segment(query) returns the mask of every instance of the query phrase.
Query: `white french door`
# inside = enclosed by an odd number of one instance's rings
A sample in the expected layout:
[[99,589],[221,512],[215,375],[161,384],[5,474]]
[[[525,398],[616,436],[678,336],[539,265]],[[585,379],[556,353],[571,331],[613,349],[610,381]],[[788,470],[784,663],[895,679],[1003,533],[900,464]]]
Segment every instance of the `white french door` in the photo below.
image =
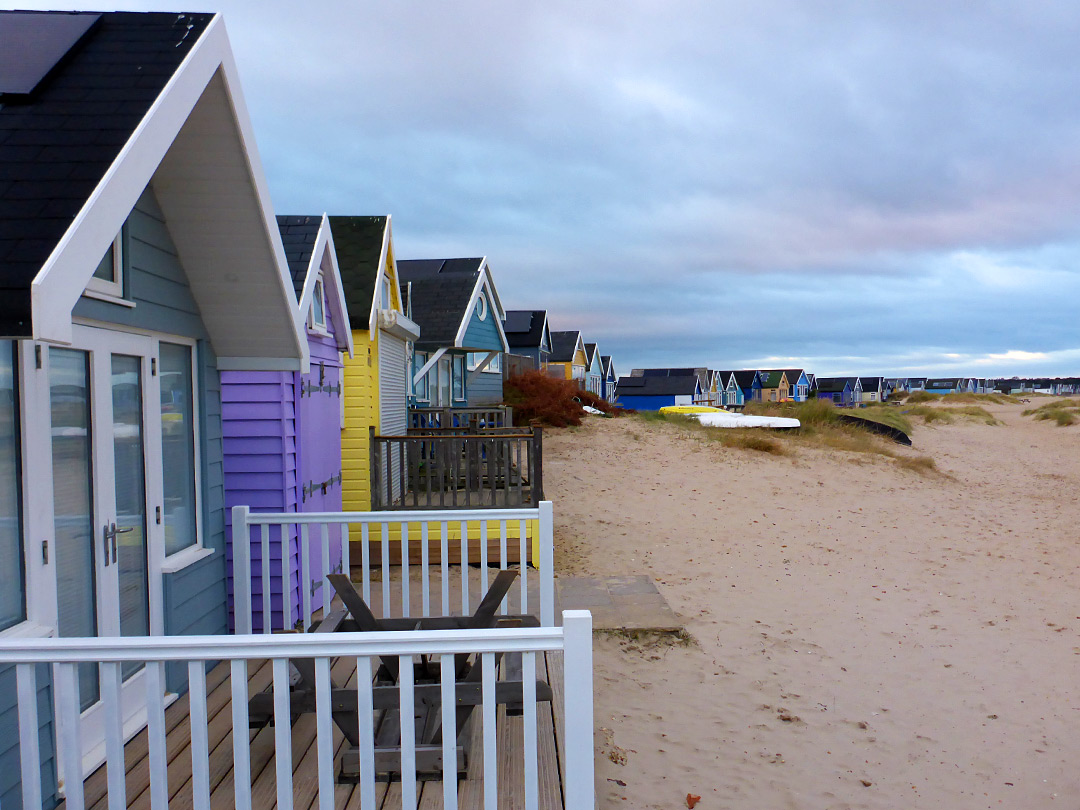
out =
[[[162,632],[160,576],[152,577],[151,548],[161,547],[163,534],[148,494],[161,491],[159,396],[153,371],[155,343],[150,337],[88,327],[75,327],[72,348],[49,348],[49,389],[55,525],[54,531],[57,596],[57,633],[61,636],[141,636]],[[89,663],[79,668],[80,733],[84,771],[89,772],[104,760],[105,723],[121,723],[128,737],[145,723],[145,684],[141,665],[124,665],[120,684],[103,684],[97,666]],[[119,690],[120,716],[107,717],[101,695],[111,689]]]

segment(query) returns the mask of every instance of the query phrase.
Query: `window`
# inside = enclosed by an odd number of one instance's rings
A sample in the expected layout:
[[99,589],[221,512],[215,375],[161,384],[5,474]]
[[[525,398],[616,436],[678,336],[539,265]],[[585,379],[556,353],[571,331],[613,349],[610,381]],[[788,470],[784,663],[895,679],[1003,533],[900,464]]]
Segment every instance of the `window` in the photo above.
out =
[[16,383],[15,342],[0,340],[0,571],[10,574],[9,587],[0,588],[0,631],[26,619],[25,576],[21,514],[20,433],[18,399],[18,388]]
[[196,487],[197,467],[192,350],[189,346],[160,342],[160,388],[162,431],[162,449],[165,543],[165,554],[169,555],[198,543],[198,531]]
[[454,356],[453,361],[453,371],[452,375],[453,389],[453,396],[455,400],[465,400],[465,356],[459,354]]
[[96,268],[94,273],[86,288],[89,291],[119,298],[123,296],[123,264],[122,233],[117,235]]
[[476,303],[476,309],[475,309],[477,317],[481,320],[486,320],[488,309],[486,297],[482,291]]
[[[487,352],[468,353],[468,367],[469,371],[473,371],[484,361],[487,356]],[[499,353],[484,367],[483,371],[493,373],[501,373],[501,353]]]
[[389,279],[384,276],[382,282],[382,294],[381,298],[382,302],[381,307],[384,309],[394,309],[390,283]]
[[315,283],[311,309],[311,326],[318,330],[325,330],[326,324],[325,300],[323,279],[320,274]]
[[[414,394],[417,400],[426,402],[429,400],[428,385],[428,373],[423,378],[416,382],[414,388]],[[426,363],[428,359],[427,354],[423,352],[415,352],[414,357],[412,375],[415,375]]]

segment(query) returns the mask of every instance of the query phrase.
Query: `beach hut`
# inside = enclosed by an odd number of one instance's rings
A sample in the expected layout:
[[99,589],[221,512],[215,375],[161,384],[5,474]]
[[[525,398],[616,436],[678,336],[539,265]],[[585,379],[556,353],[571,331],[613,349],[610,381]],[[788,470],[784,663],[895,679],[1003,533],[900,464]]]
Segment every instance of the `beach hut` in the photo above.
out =
[[604,376],[603,396],[606,401],[614,403],[615,399],[615,392],[618,380],[611,355],[601,356],[601,360]]
[[810,397],[810,380],[803,369],[785,369],[784,372],[789,385],[789,398],[794,401],[799,402],[804,402]]
[[829,400],[839,407],[851,407],[853,400],[853,393],[850,379],[842,377],[829,378],[825,377],[816,377],[816,398]]
[[736,384],[741,389],[744,404],[756,401],[761,401],[761,382],[760,373],[755,370],[742,370],[733,372]]
[[[436,407],[464,407],[502,402],[502,375],[483,372],[509,348],[503,328],[504,313],[486,257],[426,260],[403,260],[398,262],[399,283],[412,320],[419,326],[420,336],[415,343],[411,372],[414,389],[413,400],[417,405]],[[470,371],[469,355],[479,355]]]
[[715,373],[718,391],[721,396],[719,404],[726,408],[741,409],[745,403],[743,391],[736,379],[734,370],[722,370]]
[[587,390],[602,398],[603,394],[604,373],[600,355],[596,343],[585,343],[586,357],[587,362],[585,378],[585,386]]
[[[328,218],[324,216],[277,216],[277,220],[295,292],[299,320],[304,326],[310,360],[309,371],[222,371],[222,408],[226,514],[230,543],[241,540],[231,535],[231,507],[244,504],[265,512],[336,512],[342,510],[342,453],[340,423],[343,410],[343,357],[353,357],[351,327]],[[321,555],[315,545],[310,546],[306,581],[301,581],[301,540],[294,525],[283,539],[275,526],[272,543],[288,542],[290,563],[287,583],[284,574],[272,580],[271,601],[279,618],[282,599],[291,599],[293,615],[300,615],[302,606],[323,607]],[[330,559],[340,559],[340,537],[333,537]],[[261,630],[262,613],[255,614],[256,630]],[[258,556],[258,541],[252,551]]]
[[534,369],[546,372],[552,348],[551,337],[546,310],[507,310],[503,325],[509,349],[513,354],[526,357],[532,360]]
[[789,397],[790,387],[786,373],[782,370],[764,370],[760,372],[761,388],[761,401],[777,403],[787,401]]
[[[385,216],[333,216],[329,218],[353,347],[352,357],[344,357],[344,392],[343,409],[339,417],[342,450],[341,489],[343,508],[350,511],[365,511],[371,508],[371,463],[370,434],[372,429],[381,434],[403,435],[408,429],[408,404],[412,383],[407,374],[412,343],[420,336],[420,329],[405,313],[405,301],[400,291],[391,217]],[[358,526],[351,530],[359,535]]]
[[928,392],[943,395],[947,394],[962,393],[967,392],[967,381],[963,378],[929,378],[925,381],[924,390]]
[[585,378],[588,365],[588,360],[580,331],[551,331],[552,350],[548,368],[549,374],[564,379],[577,381],[581,387],[585,387]]
[[[0,629],[6,636],[127,637],[225,634],[229,624],[223,472],[221,374],[228,370],[301,371],[306,361],[306,341],[298,324],[293,287],[223,23],[215,14],[0,12],[0,51],[11,55],[32,40],[35,58],[0,76],[0,358]],[[79,732],[68,742],[81,748],[75,770],[87,774],[104,760],[105,709],[99,667],[81,665],[75,697],[82,709]],[[0,806],[22,807],[16,680],[10,667],[0,673]],[[51,669],[37,667],[43,805],[51,807],[58,797]],[[149,684],[145,666],[123,667],[115,721],[128,739],[145,725]],[[187,666],[166,666],[164,691],[186,691]]]
[[875,404],[879,404],[884,398],[883,381],[883,377],[864,377],[859,378],[861,390],[859,402],[864,405]]
[[664,376],[626,376],[619,378],[616,394],[621,405],[626,408],[654,411],[666,406],[693,404],[702,393],[697,375],[671,376]]

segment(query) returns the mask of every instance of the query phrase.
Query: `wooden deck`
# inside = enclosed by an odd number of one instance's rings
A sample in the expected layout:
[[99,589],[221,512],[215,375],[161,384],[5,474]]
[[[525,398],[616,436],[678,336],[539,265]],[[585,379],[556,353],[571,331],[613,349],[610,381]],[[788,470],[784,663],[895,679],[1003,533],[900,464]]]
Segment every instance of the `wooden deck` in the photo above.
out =
[[[563,809],[563,686],[562,653],[549,652],[537,657],[537,677],[553,686],[554,700],[537,706],[539,777],[539,807],[543,810]],[[227,664],[220,664],[207,674],[207,700],[210,755],[211,807],[223,810],[234,807],[230,678]],[[190,719],[186,694],[174,702],[166,711],[169,809],[184,810],[192,807]],[[523,717],[507,717],[503,705],[497,713],[498,788],[500,809],[524,807]],[[298,810],[318,810],[318,781],[314,714],[305,714],[294,722],[292,737],[294,807]],[[276,806],[276,789],[273,726],[250,730],[251,778],[251,805],[258,810],[269,810]],[[145,728],[125,745],[127,807],[150,810],[147,734]],[[483,807],[482,752],[479,706],[466,730],[469,777],[458,784],[458,806],[464,810]],[[106,769],[104,765],[84,781],[86,810],[108,810]],[[442,781],[417,782],[418,809],[431,810],[444,807]],[[401,807],[401,783],[378,783],[376,789],[376,807],[369,810],[390,810]],[[270,661],[252,662],[249,668],[249,695],[268,689],[272,679]],[[360,789],[357,785],[337,784],[335,791],[335,810],[360,810]],[[350,686],[355,684],[355,660],[337,659],[331,675],[338,684],[347,679]],[[345,740],[334,727],[335,773],[339,770]]]

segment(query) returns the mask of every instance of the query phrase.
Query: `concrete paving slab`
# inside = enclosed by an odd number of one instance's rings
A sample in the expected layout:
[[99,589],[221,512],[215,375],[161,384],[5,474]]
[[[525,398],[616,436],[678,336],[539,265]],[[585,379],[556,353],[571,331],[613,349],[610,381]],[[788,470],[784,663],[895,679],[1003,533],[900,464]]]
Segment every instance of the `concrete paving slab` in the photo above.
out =
[[646,575],[603,577],[560,577],[556,579],[557,597],[560,609],[588,609],[593,613],[594,630],[652,630],[660,632],[675,632],[683,630],[682,623],[661,594],[652,579]]

